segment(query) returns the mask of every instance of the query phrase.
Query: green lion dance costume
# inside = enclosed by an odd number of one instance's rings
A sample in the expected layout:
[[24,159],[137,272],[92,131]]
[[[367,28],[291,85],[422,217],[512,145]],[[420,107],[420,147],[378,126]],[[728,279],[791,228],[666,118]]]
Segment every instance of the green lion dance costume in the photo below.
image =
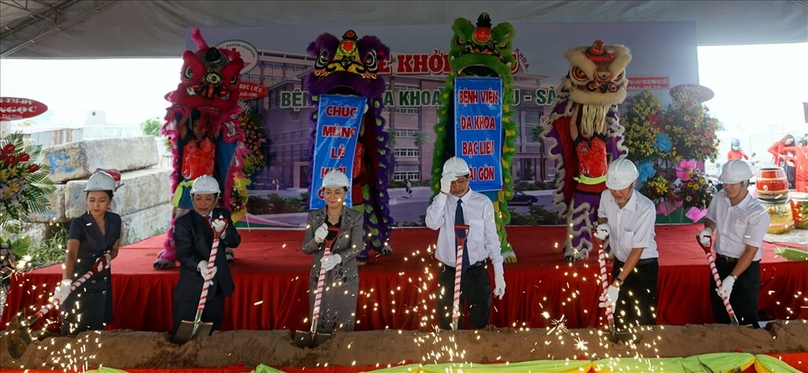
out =
[[469,20],[462,18],[456,19],[452,27],[453,33],[449,55],[450,73],[446,79],[442,97],[443,108],[438,111],[438,122],[435,127],[436,137],[433,158],[431,183],[433,193],[439,193],[442,167],[445,161],[459,153],[454,147],[454,78],[459,77],[496,77],[502,79],[503,87],[502,124],[504,133],[503,138],[502,160],[503,190],[485,193],[493,202],[495,211],[497,229],[505,263],[516,263],[516,256],[507,240],[505,225],[510,222],[510,212],[506,204],[513,194],[510,168],[515,152],[515,142],[517,135],[517,124],[511,119],[513,99],[512,85],[514,81],[511,68],[515,66],[511,42],[515,35],[515,31],[511,24],[504,22],[492,28],[491,19],[487,13],[482,13],[477,20],[476,26]]

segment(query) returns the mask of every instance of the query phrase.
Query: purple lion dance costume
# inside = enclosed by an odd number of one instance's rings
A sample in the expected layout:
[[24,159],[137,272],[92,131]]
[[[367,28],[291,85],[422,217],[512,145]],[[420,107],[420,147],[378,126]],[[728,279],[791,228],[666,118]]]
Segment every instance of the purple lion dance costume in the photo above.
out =
[[632,58],[629,49],[621,45],[605,45],[597,39],[592,45],[573,48],[565,52],[564,57],[570,61],[571,67],[567,75],[562,79],[557,98],[553,101],[553,110],[548,121],[544,125],[544,133],[552,159],[556,160],[556,190],[553,203],[560,206],[567,222],[567,238],[564,245],[565,257],[569,262],[586,259],[592,247],[591,230],[596,222],[601,192],[606,189],[605,183],[608,161],[627,155],[627,148],[622,145],[623,127],[618,123],[617,106],[625,100],[628,81],[624,71]]
[[314,153],[314,145],[319,99],[319,95],[326,94],[354,95],[366,98],[367,109],[362,119],[353,168],[351,196],[354,209],[364,213],[365,248],[357,258],[360,263],[368,261],[368,250],[372,249],[383,255],[393,253],[388,241],[392,231],[393,221],[389,209],[388,176],[392,171],[390,158],[389,137],[385,129],[385,121],[382,116],[385,81],[378,74],[380,63],[389,56],[390,49],[374,36],[366,36],[359,38],[353,30],[347,30],[341,40],[329,33],[322,34],[309,44],[307,51],[315,60],[314,70],[305,79],[304,86],[309,95],[310,103],[314,106],[311,119],[314,124],[311,135],[310,155]]
[[[198,29],[193,29],[191,36],[198,48],[196,52],[188,50],[183,53],[183,64],[177,89],[169,94],[167,98],[172,104],[168,109],[161,132],[170,139],[173,158],[171,181],[173,195],[172,204],[175,208],[163,248],[154,264],[154,269],[165,269],[175,266],[176,254],[173,242],[173,230],[175,219],[193,209],[189,191],[194,180],[201,175],[213,175],[218,182],[221,192],[220,207],[229,211],[234,180],[243,167],[243,158],[248,152],[244,145],[244,136],[239,124],[238,116],[240,109],[238,105],[240,76],[244,64],[237,51],[209,47]],[[228,258],[232,263],[232,252],[228,251]]]

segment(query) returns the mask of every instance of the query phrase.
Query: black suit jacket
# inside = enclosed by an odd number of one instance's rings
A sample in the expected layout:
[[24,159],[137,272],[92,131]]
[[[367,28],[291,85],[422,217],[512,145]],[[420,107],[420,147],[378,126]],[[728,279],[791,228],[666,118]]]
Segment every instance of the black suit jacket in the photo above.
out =
[[[209,259],[213,241],[213,233],[203,216],[192,210],[176,220],[173,234],[177,258],[180,262],[180,278],[174,292],[175,299],[182,301],[199,301],[204,279],[197,267],[200,261]],[[226,296],[231,294],[234,290],[234,285],[226,256],[225,247],[235,248],[240,244],[241,238],[234,226],[228,211],[214,207],[212,214],[213,219],[221,216],[227,220],[228,224],[223,237],[220,241],[214,264],[217,268],[217,272],[209,289],[209,296],[219,295]]]

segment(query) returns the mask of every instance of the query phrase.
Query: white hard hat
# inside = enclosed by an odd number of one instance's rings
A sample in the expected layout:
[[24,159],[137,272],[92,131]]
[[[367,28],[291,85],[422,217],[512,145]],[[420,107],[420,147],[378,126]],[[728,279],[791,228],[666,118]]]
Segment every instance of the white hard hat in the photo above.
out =
[[606,182],[606,187],[615,190],[621,190],[630,186],[639,177],[639,173],[633,162],[626,158],[620,158],[610,163],[608,167]]
[[444,164],[443,169],[443,175],[450,175],[460,176],[469,175],[470,173],[469,167],[466,161],[459,157],[453,156],[447,160]]
[[202,175],[195,179],[190,190],[190,194],[216,194],[220,193],[219,185],[216,179],[209,175]]
[[733,184],[748,180],[753,177],[753,173],[749,164],[743,160],[736,159],[728,161],[723,167],[721,175],[719,177],[719,182],[729,184]]
[[116,189],[115,185],[115,181],[112,176],[105,172],[96,172],[90,176],[85,187],[84,191],[88,192],[91,191],[113,191]]
[[334,187],[341,187],[350,188],[351,184],[347,176],[342,172],[333,168],[332,170],[325,174],[322,183],[321,188]]

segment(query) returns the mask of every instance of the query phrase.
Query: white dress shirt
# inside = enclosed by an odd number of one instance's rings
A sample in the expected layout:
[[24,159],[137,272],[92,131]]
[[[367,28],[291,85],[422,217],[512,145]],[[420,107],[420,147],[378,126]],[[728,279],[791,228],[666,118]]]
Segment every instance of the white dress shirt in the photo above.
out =
[[746,244],[758,248],[753,261],[759,261],[762,256],[761,246],[770,224],[770,217],[761,204],[748,193],[744,199],[735,206],[731,206],[730,201],[723,190],[715,194],[709,206],[706,218],[714,222],[716,226],[714,249],[717,254],[739,259],[746,249]]
[[626,261],[633,248],[643,248],[640,260],[659,257],[656,244],[654,227],[656,215],[656,209],[653,203],[646,197],[635,190],[624,207],[620,208],[608,189],[602,192],[598,212],[598,218],[606,218],[611,229],[609,237],[609,245],[614,256],[622,262]]
[[[503,274],[503,259],[495,221],[493,205],[490,199],[482,194],[470,190],[461,198],[465,224],[470,226],[466,243],[470,265],[490,258],[494,267],[495,274]],[[439,193],[427,209],[425,218],[427,227],[439,231],[435,257],[443,264],[455,268],[456,258],[456,249],[454,224],[458,198],[450,194]]]

